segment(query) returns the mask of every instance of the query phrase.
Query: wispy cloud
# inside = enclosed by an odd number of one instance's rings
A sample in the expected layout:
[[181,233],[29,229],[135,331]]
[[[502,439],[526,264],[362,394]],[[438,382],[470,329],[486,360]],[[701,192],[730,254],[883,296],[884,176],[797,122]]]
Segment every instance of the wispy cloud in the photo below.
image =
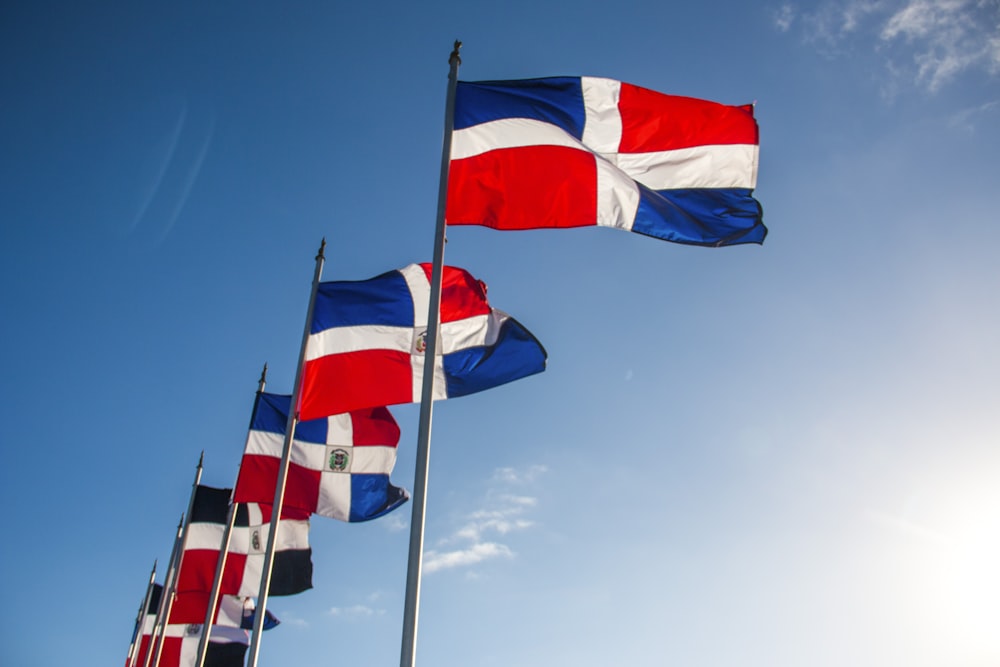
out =
[[914,48],[913,59],[917,69],[917,80],[932,91],[936,91],[960,72],[982,66],[992,73],[996,73],[1000,64],[1000,38],[997,31],[1000,26],[1000,4],[995,0],[910,0],[892,15],[883,27],[880,37],[885,42],[904,41]]
[[521,485],[533,483],[539,476],[547,472],[547,467],[543,465],[534,465],[521,469],[510,467],[497,468],[494,472],[493,481],[516,485]]
[[430,573],[440,570],[476,564],[488,560],[500,557],[511,558],[514,554],[507,545],[491,542],[480,542],[463,549],[444,552],[429,551],[425,554],[424,573]]
[[342,618],[366,618],[386,614],[385,609],[378,609],[359,604],[345,607],[331,607],[328,612],[330,615]]
[[977,126],[977,121],[988,115],[1000,113],[1000,100],[994,100],[975,107],[964,109],[952,115],[949,121],[949,126],[971,133],[974,133]]
[[160,234],[157,243],[162,242],[173,228],[191,193],[193,187],[202,167],[214,134],[214,115],[210,120],[210,124],[202,139],[196,155],[184,174],[181,184],[180,191],[167,217],[167,222]]
[[[828,56],[835,57],[857,47],[859,40],[871,40],[870,48],[885,57],[885,75],[895,79],[901,77],[930,92],[937,92],[961,73],[975,70],[994,75],[1000,73],[1000,0],[827,0],[802,11],[792,4],[782,5],[774,14],[774,25],[779,32],[790,32],[794,22],[801,26],[803,38]],[[884,90],[896,90],[897,84],[884,85]]]
[[292,626],[304,628],[310,627],[309,622],[305,619],[283,611],[284,610],[275,612],[282,625],[287,626]]
[[140,205],[129,226],[128,232],[134,231],[139,222],[146,214],[154,197],[160,188],[165,176],[166,172],[172,161],[187,117],[187,105],[182,103],[172,129],[167,136],[163,137],[154,157],[150,160],[155,163],[150,176],[143,185],[141,189]]
[[438,550],[429,550],[425,553],[424,568],[425,573],[474,565],[493,559],[515,557],[514,550],[498,540],[515,532],[531,529],[536,523],[525,515],[537,506],[537,498],[521,492],[513,493],[513,487],[523,491],[548,470],[540,464],[523,468],[506,467],[495,470],[491,480],[492,486],[487,490],[481,507],[462,516],[456,528],[446,537],[439,541]]
[[163,135],[153,148],[140,189],[138,207],[128,227],[128,233],[136,233],[141,226],[155,232],[155,244],[161,243],[171,232],[184,209],[197,181],[213,140],[215,128],[215,116],[211,111],[190,115],[187,101],[182,101],[169,131]]
[[785,4],[774,11],[773,17],[775,26],[780,32],[788,32],[792,27],[795,17],[795,11],[791,4]]
[[392,513],[379,519],[379,524],[390,532],[399,532],[409,527],[409,515],[401,511]]

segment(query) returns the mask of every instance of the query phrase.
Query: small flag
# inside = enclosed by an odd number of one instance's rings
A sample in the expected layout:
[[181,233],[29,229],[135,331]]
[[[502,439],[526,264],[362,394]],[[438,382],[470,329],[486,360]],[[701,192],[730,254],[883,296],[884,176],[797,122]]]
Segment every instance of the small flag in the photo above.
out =
[[[219,489],[198,485],[195,494],[195,500],[187,530],[182,563],[178,577],[177,590],[181,592],[211,592],[228,515],[230,489]],[[258,595],[271,519],[271,506],[254,503],[241,503],[236,506],[236,515],[220,589],[223,594],[251,597]],[[312,587],[312,561],[308,538],[309,528],[309,512],[289,508],[283,510],[276,541],[270,589],[270,595],[276,596],[297,594]]]
[[597,226],[615,227],[678,243],[712,246],[762,242],[766,235],[760,204],[751,196],[757,179],[759,136],[752,105],[729,106],[705,100],[668,95],[611,79],[588,77],[556,77],[514,81],[458,82],[456,93],[450,169],[445,217],[448,225],[482,225],[503,230]]
[[[426,340],[431,264],[414,264],[367,280],[320,283],[305,358],[298,415],[304,421],[365,408],[420,401]],[[457,397],[489,389],[545,370],[546,352],[536,338],[514,318],[489,306],[486,296],[486,285],[461,268],[444,267],[441,299],[438,353],[435,364],[434,400]]]
[[[284,508],[294,508],[344,521],[355,522],[370,520],[383,515],[405,503],[409,496],[405,490],[391,484],[389,477],[395,463],[400,429],[386,407],[375,407],[297,423],[291,452],[284,498]],[[234,494],[235,502],[273,502],[284,441],[290,396],[261,393],[258,398]]]
[[[243,602],[243,609],[240,626],[242,629],[249,630],[253,629],[256,618],[256,601],[251,598],[245,598]],[[262,627],[264,631],[272,629],[278,626],[280,622],[275,615],[268,610],[265,610],[265,615]]]

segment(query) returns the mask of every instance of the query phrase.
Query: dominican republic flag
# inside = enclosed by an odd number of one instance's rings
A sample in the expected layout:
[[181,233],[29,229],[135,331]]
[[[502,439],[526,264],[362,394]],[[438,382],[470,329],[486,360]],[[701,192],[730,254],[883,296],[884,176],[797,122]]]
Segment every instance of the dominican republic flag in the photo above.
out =
[[593,226],[615,227],[678,243],[707,246],[762,242],[766,234],[760,204],[751,196],[757,179],[759,136],[752,105],[730,106],[693,98],[668,95],[610,79],[589,77],[557,77],[511,81],[461,82],[457,85],[445,221],[450,225],[473,224],[504,230]]
[[[375,407],[297,423],[292,445],[284,498],[284,508],[293,508],[348,522],[366,521],[384,515],[406,502],[409,496],[405,490],[391,484],[389,477],[395,464],[400,428],[386,407]],[[261,393],[258,397],[234,493],[235,502],[273,502],[284,441],[290,396]]]
[[[170,619],[165,631],[160,663],[166,667],[172,665],[194,665],[195,657],[208,603],[209,593],[178,593],[171,608]],[[217,610],[206,656],[206,667],[224,667],[240,665],[247,646],[247,634],[241,627],[245,604],[244,600],[231,596],[222,596]],[[141,640],[132,661],[126,663],[128,667],[144,665],[162,591],[162,585],[156,584],[146,611]]]
[[[230,489],[217,489],[199,485],[196,490],[194,508],[187,528],[181,566],[178,577],[177,590],[183,592],[194,591],[211,592],[228,515]],[[236,507],[236,515],[222,578],[221,593],[243,597],[254,597],[258,594],[263,570],[264,555],[271,525],[271,506],[254,503],[238,503]],[[312,587],[311,549],[308,542],[309,513],[292,508],[283,509],[276,542],[269,595],[280,596],[297,594]]]
[[147,604],[141,618],[134,631],[128,657],[126,661],[126,667],[130,667],[143,664],[150,637],[152,633],[158,611],[163,589],[162,584],[154,584]]
[[[251,629],[256,606],[254,598],[229,595],[220,595],[213,618],[213,624],[228,627]],[[173,624],[199,624],[204,622],[210,596],[210,592],[193,591],[177,592],[170,611],[169,622]],[[278,625],[278,620],[267,611],[264,629],[269,629]],[[247,628],[248,618],[250,624]]]
[[[243,609],[241,617],[240,628],[247,630],[252,630],[255,624],[256,610],[256,601],[251,598],[243,598]],[[262,626],[262,630],[269,630],[275,628],[280,624],[280,620],[273,614],[269,610],[265,610],[265,618]]]
[[[419,402],[421,397],[430,287],[431,264],[413,264],[368,280],[328,282],[319,284],[305,357],[298,415],[304,421],[370,407]],[[438,352],[434,367],[434,400],[457,397],[489,389],[545,370],[546,352],[537,339],[514,318],[489,306],[485,285],[463,269],[444,266],[441,300]]]
[[[165,627],[159,667],[195,667],[203,626],[200,624],[179,624],[169,623]],[[243,667],[245,656],[249,643],[249,633],[243,629],[218,625],[213,624],[206,653],[205,667]]]

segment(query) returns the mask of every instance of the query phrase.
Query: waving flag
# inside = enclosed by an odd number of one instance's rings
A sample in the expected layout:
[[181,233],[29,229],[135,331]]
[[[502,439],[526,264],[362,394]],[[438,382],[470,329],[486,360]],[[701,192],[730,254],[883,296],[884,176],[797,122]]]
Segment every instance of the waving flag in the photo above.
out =
[[[170,611],[169,624],[202,624],[205,619],[210,596],[210,592],[193,591],[177,592]],[[244,598],[231,595],[220,595],[213,618],[213,624],[223,626],[235,628],[242,628],[245,605]]]
[[[193,667],[210,594],[199,592],[177,593],[171,609],[170,620],[165,629],[160,662],[163,666]],[[205,661],[206,667],[224,667],[242,665],[248,641],[247,633],[241,627],[246,605],[242,599],[231,596],[222,596],[215,617]],[[163,586],[156,584],[146,611],[141,640],[133,665],[144,665]],[[273,624],[264,628],[274,627],[277,623],[276,618]]]
[[[197,654],[203,626],[199,624],[180,624],[170,623],[165,626],[162,650],[159,663],[160,667],[195,667],[197,660]],[[249,644],[249,633],[239,628],[217,625],[213,625],[209,637],[209,642],[204,663],[205,667],[243,667],[245,654]]]
[[[254,599],[250,598],[244,598],[243,603],[243,609],[240,624],[241,629],[252,630],[255,622],[256,614],[256,603]],[[269,610],[265,610],[265,617],[262,626],[262,630],[269,630],[275,628],[280,624],[280,620],[273,614]]]
[[[421,399],[431,264],[416,264],[363,281],[320,283],[306,351],[299,410],[303,421],[365,408],[415,402]],[[444,267],[441,301],[438,354],[434,366],[435,380],[433,400],[451,398],[481,391],[545,370],[546,352],[534,336],[515,319],[488,304],[485,285],[460,268]]]
[[153,631],[163,589],[162,584],[154,584],[143,612],[140,624],[136,626],[133,641],[134,648],[130,648],[130,653],[126,663],[126,667],[131,667],[144,664],[146,652],[149,647],[150,638]]
[[[195,501],[185,540],[182,564],[178,577],[177,591],[208,592],[212,589],[228,513],[230,490],[199,486],[196,490]],[[252,597],[258,594],[263,568],[264,555],[271,523],[271,506],[254,503],[241,503],[236,506],[236,515],[220,591],[225,594]],[[308,542],[309,513],[295,508],[285,508],[278,526],[270,593],[276,596],[297,594],[312,587],[311,549]]]
[[[399,426],[385,407],[375,407],[297,423],[291,452],[283,506],[351,522],[366,521],[383,515],[405,503],[409,496],[405,490],[391,484],[388,478],[396,462],[396,449],[400,434]],[[260,393],[234,493],[235,502],[273,502],[284,439],[290,396]]]
[[515,81],[459,82],[456,93],[450,170],[445,218],[449,225],[476,224],[504,230],[607,225],[678,243],[713,246],[763,242],[766,233],[759,203],[751,196],[756,184],[758,160],[758,130],[751,105],[729,106],[698,99],[668,95],[614,80],[589,77],[559,77]]

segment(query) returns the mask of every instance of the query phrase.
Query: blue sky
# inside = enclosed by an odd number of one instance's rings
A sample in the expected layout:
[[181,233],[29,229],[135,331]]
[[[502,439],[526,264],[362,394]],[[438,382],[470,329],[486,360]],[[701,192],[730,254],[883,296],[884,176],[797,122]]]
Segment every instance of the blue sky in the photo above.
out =
[[[532,329],[550,352],[546,373],[435,407],[417,664],[468,667],[613,664],[772,667],[994,666],[1000,662],[1000,352],[1000,273],[996,259],[1000,137],[1000,4],[995,0],[895,0],[750,3],[418,3],[102,3],[9,2],[0,7],[0,302],[3,316],[0,497],[7,508],[0,663],[27,667],[57,664],[106,665],[122,661],[152,560],[165,561],[203,449],[206,485],[233,484],[261,365],[270,364],[268,390],[290,392],[318,241],[328,239],[325,279],[361,279],[431,257],[449,50],[463,40],[461,80],[588,74],[731,104],[754,102],[762,136],[758,189],[770,235],[763,245],[713,249],[679,246],[606,228],[506,233],[471,226],[451,229],[445,258],[489,283],[491,301]],[[313,519],[314,590],[271,602],[283,624],[262,643],[261,664],[398,664],[409,518],[408,507],[362,526]],[[394,482],[412,489],[417,407],[392,408],[403,430]]]

